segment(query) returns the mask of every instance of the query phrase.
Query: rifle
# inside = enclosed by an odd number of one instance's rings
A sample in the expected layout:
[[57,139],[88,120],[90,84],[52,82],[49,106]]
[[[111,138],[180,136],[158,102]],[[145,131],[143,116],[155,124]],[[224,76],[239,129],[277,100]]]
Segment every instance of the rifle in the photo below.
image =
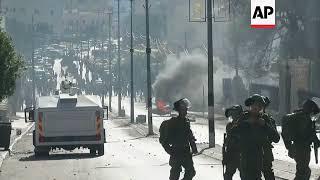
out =
[[316,164],[318,164],[318,147],[313,146],[315,147],[314,148],[315,160]]
[[314,137],[313,144],[315,159],[316,164],[318,164],[318,154],[319,142],[316,143],[316,141],[319,141],[317,137],[316,122],[317,121],[312,121],[313,125]]
[[227,142],[226,141],[227,135],[228,134],[224,133],[223,141],[222,152],[222,162],[223,170],[223,174],[225,174],[225,169],[226,161],[227,147],[226,146]]

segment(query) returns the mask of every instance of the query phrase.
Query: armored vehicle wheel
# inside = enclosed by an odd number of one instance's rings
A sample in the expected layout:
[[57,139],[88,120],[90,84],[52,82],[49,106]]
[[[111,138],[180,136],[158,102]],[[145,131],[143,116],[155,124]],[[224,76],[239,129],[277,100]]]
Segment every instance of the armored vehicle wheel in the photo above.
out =
[[90,148],[90,155],[96,155],[96,149],[92,148]]
[[99,156],[103,156],[104,154],[104,144],[100,144],[102,145],[99,145],[98,150],[98,154]]

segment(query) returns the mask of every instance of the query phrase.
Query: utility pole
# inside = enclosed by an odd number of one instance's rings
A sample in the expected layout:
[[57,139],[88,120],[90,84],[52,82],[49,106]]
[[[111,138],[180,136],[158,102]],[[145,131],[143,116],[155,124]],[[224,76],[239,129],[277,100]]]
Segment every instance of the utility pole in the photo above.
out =
[[[214,22],[222,22],[229,21],[230,19],[230,0],[224,0],[227,1],[227,6],[225,6],[229,8],[226,9],[227,13],[223,14],[226,16],[219,16],[219,12],[218,10],[218,15],[217,17],[213,10],[214,8],[214,0],[208,0],[206,1],[207,13],[207,17],[205,18],[198,18],[201,20],[192,20],[191,17],[191,1],[189,0],[189,22],[205,22],[207,19],[207,28],[208,60],[208,116],[209,138],[209,147],[215,147],[215,134],[214,113],[214,91],[213,64],[213,45],[212,28],[213,20],[214,18]],[[220,10],[220,7],[216,8]]]
[[35,107],[36,103],[35,96],[36,92],[35,94],[36,89],[34,88],[36,88],[35,79],[35,70],[34,55],[34,47],[35,49],[34,44],[34,17],[32,14],[32,36],[31,34],[32,38],[32,59],[31,57],[32,63],[32,90],[33,94],[32,96],[33,100],[32,98],[33,107]]
[[134,86],[133,71],[134,70],[133,65],[133,55],[134,51],[133,46],[133,0],[130,0],[131,12],[130,11],[131,15],[131,24],[130,41],[130,45],[131,61],[131,80],[130,84],[131,92],[131,106],[130,111],[131,123],[134,123],[134,92],[135,94],[134,90]]
[[[102,106],[104,106],[105,96],[105,91],[106,93],[105,88],[106,83],[105,81],[105,77],[102,78],[101,76],[102,82],[102,86],[103,84],[101,93],[102,95]],[[105,56],[104,41],[104,40],[102,37],[101,40],[102,38],[101,43],[101,48],[103,51],[103,60],[104,62],[106,58]],[[104,72],[104,67],[103,70]]]
[[108,12],[109,25],[108,38],[109,48],[108,46],[109,62],[109,106],[108,108],[111,113],[112,111],[112,75],[111,71],[112,61],[111,48],[112,46],[111,41],[111,37],[112,21],[112,12]]
[[188,46],[187,37],[187,32],[185,32],[184,35],[185,47],[184,46],[185,50],[188,50]]
[[90,39],[88,39],[87,42],[88,51],[87,54],[88,52],[87,56],[87,60],[91,59],[90,58],[90,49],[91,51],[90,46]]
[[286,84],[285,89],[286,87],[285,91],[286,91],[285,105],[286,109],[285,107],[286,114],[289,114],[291,110],[291,77],[289,64],[289,60],[287,58],[286,63]]
[[120,84],[121,82],[121,76],[120,61],[120,57],[121,59],[120,54],[120,0],[118,0],[118,13],[117,11],[118,19],[118,27],[117,29],[118,33],[117,31],[118,41],[118,59],[117,63],[118,67],[118,80],[117,84],[119,85],[117,85],[118,91],[118,116],[120,116],[121,106],[121,89],[122,89]]
[[210,0],[207,0],[207,24],[208,52],[208,116],[209,136],[209,147],[215,147],[215,133],[214,114],[214,91],[213,87],[214,85],[213,80],[214,82],[213,75],[213,48],[212,29],[212,22],[213,16],[212,7],[214,7],[214,1]]
[[82,57],[83,57],[82,53],[83,49],[81,35],[80,37],[80,77],[81,75],[80,79],[82,79],[83,73],[83,61]]
[[154,134],[153,130],[152,113],[152,106],[151,87],[151,73],[150,60],[151,50],[150,46],[149,27],[149,0],[145,0],[146,19],[146,45],[147,63],[147,92],[148,118],[148,135],[152,135]]

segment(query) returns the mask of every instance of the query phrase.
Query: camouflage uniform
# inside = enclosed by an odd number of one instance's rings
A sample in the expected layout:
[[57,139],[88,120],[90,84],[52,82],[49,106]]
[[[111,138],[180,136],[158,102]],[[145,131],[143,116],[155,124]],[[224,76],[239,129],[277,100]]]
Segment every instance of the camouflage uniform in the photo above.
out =
[[[273,147],[272,142],[277,143],[278,143],[280,139],[280,135],[279,134],[275,134],[274,138],[268,137],[268,142],[264,145],[263,149],[264,153],[263,162],[263,169],[262,169],[265,180],[275,180],[275,177],[272,166],[272,163],[274,160],[273,152],[272,151]],[[277,131],[275,121],[270,115],[266,114],[264,114],[263,116],[263,120],[264,118],[267,124],[268,123],[270,127],[271,127],[275,130],[273,131]]]
[[[183,166],[185,170],[184,180],[191,180],[195,176],[196,172],[193,165],[192,154],[190,150],[190,143],[194,143],[195,139],[192,132],[190,128],[190,122],[186,119],[181,119],[177,117],[174,117],[169,120],[162,123],[161,126],[167,126],[166,137],[161,138],[160,141],[163,147],[170,156],[169,165],[171,166],[170,175],[170,180],[178,180],[180,176],[182,169]],[[160,127],[160,129],[162,128],[164,127]]]
[[225,143],[226,148],[223,159],[225,166],[226,164],[226,169],[224,173],[224,180],[232,180],[233,175],[235,174],[237,169],[240,171],[240,154],[239,137],[232,134],[231,131],[232,127],[235,126],[239,119],[243,113],[242,107],[238,105],[235,105],[230,108],[226,109],[225,113],[226,117],[232,117],[232,122],[228,123],[226,127],[226,135],[227,135],[224,143]]
[[[241,169],[241,179],[246,180],[261,180],[261,173],[263,169],[264,149],[265,145],[267,144],[270,138],[275,139],[278,135],[277,131],[268,123],[264,119],[263,114],[254,117],[250,112],[245,112],[243,117],[236,126],[232,127],[232,133],[240,137],[240,147],[241,161],[240,165]],[[264,105],[266,104],[262,96],[258,95],[254,95],[249,98],[245,101],[246,106],[250,106],[255,103],[258,102]],[[263,124],[253,123],[252,118],[256,118],[259,122],[264,120],[266,123]]]
[[188,118],[177,116],[179,117],[174,117],[169,120],[163,122],[160,127],[160,140],[159,138],[161,144],[165,150],[170,156],[169,165],[171,166],[170,175],[170,180],[178,180],[183,167],[185,170],[185,172],[183,180],[192,180],[196,173],[192,157],[192,153],[198,153],[195,142],[196,140],[190,127],[190,122]]
[[314,131],[312,122],[311,115],[319,113],[319,109],[313,101],[307,100],[304,104],[304,108],[293,113],[285,116],[282,120],[282,135],[285,145],[288,150],[288,155],[296,161],[296,173],[295,180],[310,180],[311,170],[309,167],[310,160],[311,150],[310,146],[312,142],[319,144],[319,140]]

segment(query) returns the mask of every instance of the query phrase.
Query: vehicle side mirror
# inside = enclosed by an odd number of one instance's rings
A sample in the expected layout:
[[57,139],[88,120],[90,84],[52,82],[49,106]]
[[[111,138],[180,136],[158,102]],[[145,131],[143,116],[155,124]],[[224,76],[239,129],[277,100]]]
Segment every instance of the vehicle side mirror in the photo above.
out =
[[29,120],[34,121],[34,110],[30,110],[29,113]]
[[[29,119],[30,120],[34,120],[34,108],[32,107],[27,107],[29,108],[25,108],[24,111],[25,119],[25,123],[27,123]],[[28,112],[28,116],[27,118],[27,114]]]
[[106,117],[107,121],[108,119],[109,114],[107,113],[109,113],[108,106],[103,106],[103,112],[104,110],[103,115],[103,119],[104,117],[104,113],[107,112]]

